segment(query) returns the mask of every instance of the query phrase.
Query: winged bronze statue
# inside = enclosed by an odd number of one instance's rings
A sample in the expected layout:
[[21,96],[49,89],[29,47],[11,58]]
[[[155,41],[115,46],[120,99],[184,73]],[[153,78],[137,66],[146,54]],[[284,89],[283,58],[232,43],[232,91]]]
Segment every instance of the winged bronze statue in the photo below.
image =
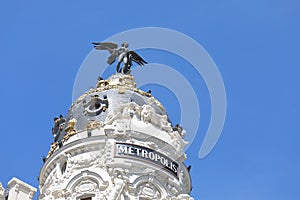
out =
[[[118,63],[116,68],[116,72],[119,73],[128,74],[130,73],[130,69],[132,65],[132,61],[136,63],[141,66],[148,63],[146,61],[135,52],[128,49],[129,44],[126,42],[122,43],[121,47],[119,49],[117,44],[110,42],[94,42],[94,48],[97,50],[108,50],[111,55],[108,58],[106,63],[110,65],[114,63],[118,56]],[[121,62],[125,63],[124,64],[120,69]]]

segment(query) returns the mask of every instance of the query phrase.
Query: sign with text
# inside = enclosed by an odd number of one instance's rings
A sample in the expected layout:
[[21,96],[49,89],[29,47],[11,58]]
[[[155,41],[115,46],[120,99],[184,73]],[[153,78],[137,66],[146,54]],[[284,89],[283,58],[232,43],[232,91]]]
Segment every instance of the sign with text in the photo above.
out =
[[134,158],[147,161],[155,164],[159,166],[163,169],[168,171],[170,173],[178,178],[178,172],[179,164],[161,153],[146,147],[141,146],[133,144],[123,143],[116,143],[115,146],[115,157],[119,157]]

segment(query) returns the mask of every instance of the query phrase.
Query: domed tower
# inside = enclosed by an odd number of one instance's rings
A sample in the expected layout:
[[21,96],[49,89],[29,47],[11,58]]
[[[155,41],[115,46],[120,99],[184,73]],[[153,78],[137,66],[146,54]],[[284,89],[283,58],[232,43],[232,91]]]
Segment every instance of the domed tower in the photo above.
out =
[[40,200],[56,199],[77,200],[193,200],[189,195],[192,188],[189,172],[183,163],[186,158],[183,147],[187,144],[184,140],[185,131],[179,126],[172,127],[167,114],[162,104],[149,93],[138,89],[132,75],[117,73],[106,80],[98,80],[96,89],[91,89],[78,98],[71,106],[65,118],[62,116],[55,118],[55,124],[52,130],[54,137],[48,156],[44,158],[44,163],[39,175]]

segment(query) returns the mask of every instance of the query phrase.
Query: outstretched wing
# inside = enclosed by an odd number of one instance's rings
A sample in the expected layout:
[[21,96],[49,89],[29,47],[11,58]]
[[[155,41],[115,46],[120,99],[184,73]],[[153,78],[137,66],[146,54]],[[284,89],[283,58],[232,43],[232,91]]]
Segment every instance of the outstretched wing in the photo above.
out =
[[131,56],[132,61],[133,61],[140,65],[140,66],[144,66],[142,65],[147,64],[147,62],[135,52],[133,51],[129,51],[129,55]]
[[118,50],[117,52],[118,45],[114,43],[110,42],[102,42],[98,43],[94,42],[91,44],[94,44],[94,48],[97,50],[108,50],[111,55],[108,58],[107,62],[109,65],[113,63],[116,59],[116,58],[118,55]]
[[94,44],[94,48],[97,50],[107,50],[111,53],[113,53],[114,50],[118,48],[118,45],[114,43],[110,42],[102,42],[98,43],[94,42],[91,44]]

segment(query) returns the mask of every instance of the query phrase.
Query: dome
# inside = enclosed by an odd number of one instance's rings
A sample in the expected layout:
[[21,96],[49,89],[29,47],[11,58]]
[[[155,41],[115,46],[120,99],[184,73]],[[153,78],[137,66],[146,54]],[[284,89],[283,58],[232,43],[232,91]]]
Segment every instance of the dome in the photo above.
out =
[[[131,114],[141,118],[141,113],[144,111],[151,113],[151,119],[147,119],[153,125],[160,127],[165,126],[166,130],[171,131],[172,128],[165,110],[161,103],[152,96],[150,92],[146,92],[138,89],[136,84],[132,75],[118,73],[113,75],[106,80],[99,78],[95,89],[92,88],[79,97],[71,106],[65,118],[61,115],[60,118],[55,118],[55,124],[52,130],[55,140],[51,147],[48,157],[52,154],[55,149],[60,146],[79,131],[86,130],[94,126],[100,126],[102,127],[110,124],[112,120],[112,116],[116,115],[117,112],[123,112],[124,107],[132,108]],[[176,128],[182,128],[177,126]]]
[[[187,144],[184,140],[185,132],[179,125],[173,127],[164,108],[158,100],[151,96],[151,92],[145,92],[137,88],[132,75],[117,73],[105,80],[99,78],[95,89],[91,89],[78,98],[71,106],[66,117],[55,118],[55,122],[52,132],[54,139],[39,176],[40,190],[40,200],[48,199],[53,196],[58,198],[62,196],[78,199],[98,195],[99,199],[134,199],[138,196],[147,199],[171,199],[168,197],[176,197],[176,199],[191,199],[188,194],[191,190],[191,183],[189,173],[183,162],[186,158],[183,147]],[[126,185],[126,189],[121,188]]]
[[[76,119],[76,124],[75,129],[80,130],[85,129],[90,121],[98,121],[104,123],[109,113],[110,113],[128,103],[133,102],[140,106],[149,105],[154,108],[156,113],[162,115],[166,115],[165,109],[162,107],[161,103],[152,97],[150,93],[145,92],[136,88],[136,84],[133,79],[131,75],[117,74],[112,76],[107,80],[102,80],[98,81],[96,89],[92,89],[87,92],[80,97],[71,107],[66,117],[67,122],[72,119]],[[63,137],[63,134],[60,136]]]

